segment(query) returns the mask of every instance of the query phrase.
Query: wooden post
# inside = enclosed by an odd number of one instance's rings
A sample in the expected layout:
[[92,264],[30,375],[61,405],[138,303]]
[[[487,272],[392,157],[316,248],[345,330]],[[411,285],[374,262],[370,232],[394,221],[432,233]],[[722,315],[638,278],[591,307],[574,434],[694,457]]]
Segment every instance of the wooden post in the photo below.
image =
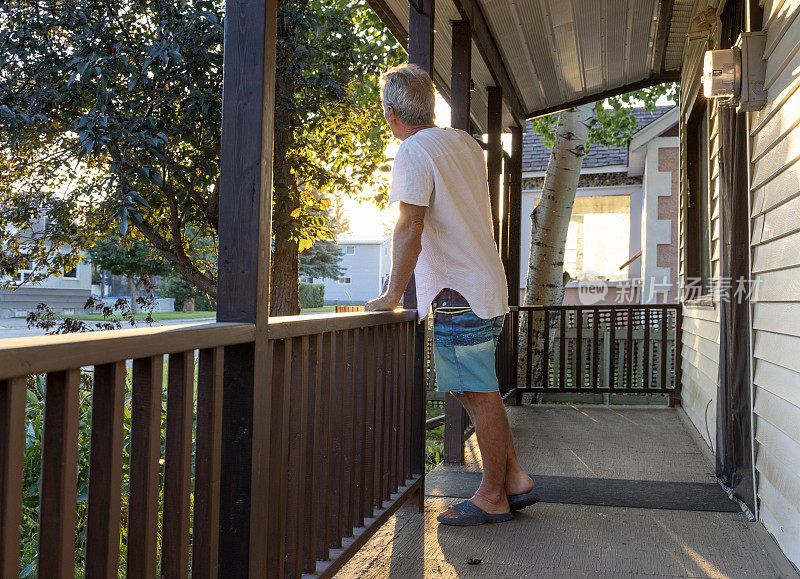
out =
[[508,278],[509,240],[509,213],[510,191],[510,169],[511,161],[510,156],[502,153],[502,183],[501,187],[502,207],[501,248],[501,260]]
[[502,170],[502,144],[501,140],[502,122],[502,88],[494,86],[487,87],[488,95],[488,120],[487,165],[488,181],[494,236],[500,252],[502,241],[500,237],[500,203],[501,187],[500,178]]
[[[520,263],[521,241],[521,206],[522,184],[522,157],[524,128],[519,126],[513,126],[511,130],[511,150],[509,192],[509,203],[506,217],[508,221],[508,262],[506,271],[510,306],[519,306],[520,299]],[[515,381],[514,386],[518,386],[518,372],[516,368],[519,339],[518,326],[512,328],[512,345],[510,350],[512,370],[510,374]],[[515,404],[520,405],[522,401],[522,392],[518,390],[515,399]]]
[[409,63],[416,64],[428,72],[433,77],[434,18],[435,10],[435,0],[414,0],[409,3],[409,34],[408,47]]
[[[430,76],[434,78],[433,61],[435,0],[417,0],[409,4],[409,30],[408,49],[409,63],[416,64],[428,72]],[[403,307],[409,309],[417,309],[417,302],[415,276],[412,274],[403,296]]]
[[451,102],[451,127],[469,132],[470,126],[471,51],[471,34],[470,25],[467,20],[456,20],[451,22],[452,30]]
[[[416,323],[413,338],[414,357],[413,362],[413,377],[411,413],[411,470],[414,475],[423,475],[425,468],[425,445],[426,395],[425,372],[425,324]],[[409,35],[408,46],[409,62],[418,65],[434,77],[433,62],[435,0],[416,0],[410,3],[409,12]],[[417,302],[415,278],[413,274],[404,294],[403,303],[405,308],[417,309]],[[421,513],[424,507],[424,480],[418,490],[407,500],[406,507]]]
[[[463,130],[469,130],[470,120],[471,41],[471,32],[469,22],[465,20],[452,21],[452,39],[451,126]],[[448,464],[455,464],[459,465],[464,463],[464,449],[463,436],[466,425],[466,421],[463,408],[460,402],[452,395],[446,395],[445,404],[444,461]]]
[[[267,519],[271,516],[266,499],[270,420],[269,403],[266,329],[268,312],[275,63],[277,0],[242,0],[226,3],[219,225],[219,272],[217,322],[253,322],[257,327],[255,343],[226,347],[224,353],[220,501],[219,567],[228,576],[266,575]],[[272,473],[273,480],[281,478],[285,473]]]

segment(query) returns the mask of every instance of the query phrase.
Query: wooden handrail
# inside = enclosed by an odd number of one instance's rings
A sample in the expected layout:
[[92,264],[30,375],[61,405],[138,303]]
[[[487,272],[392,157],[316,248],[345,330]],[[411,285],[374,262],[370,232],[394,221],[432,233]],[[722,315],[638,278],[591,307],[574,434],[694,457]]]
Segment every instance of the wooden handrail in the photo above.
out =
[[411,321],[416,319],[417,311],[406,309],[383,312],[369,312],[329,313],[271,318],[267,327],[267,338],[272,339],[282,339],[331,331],[351,330],[361,328]]
[[21,376],[110,363],[121,360],[141,358],[167,353],[245,343],[255,340],[255,326],[251,324],[223,323],[196,323],[177,326],[165,326],[6,339],[0,342],[0,380]]
[[[31,337],[11,338],[0,342],[0,380],[26,375],[43,373],[78,367],[110,363],[120,360],[142,358],[165,353],[246,343],[255,340],[256,325],[212,322],[81,333]],[[410,321],[416,318],[415,310],[396,310],[392,312],[358,312],[343,314],[323,314],[271,318],[267,327],[268,339],[282,339],[331,331],[347,330]]]

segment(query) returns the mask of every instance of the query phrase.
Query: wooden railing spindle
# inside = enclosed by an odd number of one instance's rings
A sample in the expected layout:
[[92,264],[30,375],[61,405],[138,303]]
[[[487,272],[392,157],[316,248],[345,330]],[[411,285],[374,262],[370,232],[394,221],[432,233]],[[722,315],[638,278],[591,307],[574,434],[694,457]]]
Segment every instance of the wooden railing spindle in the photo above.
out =
[[325,530],[327,479],[325,470],[327,459],[325,407],[323,384],[324,336],[320,333],[312,337],[309,346],[309,367],[312,374],[310,387],[313,410],[309,418],[312,435],[313,451],[308,455],[307,474],[311,480],[311,484],[307,486],[307,501],[311,508],[306,511],[306,528],[309,535],[305,572],[312,572],[316,565],[316,560],[323,560],[327,558],[327,546],[325,542]]
[[[291,385],[292,339],[272,340],[272,373],[270,387],[271,392],[270,411],[270,439],[271,443],[270,460],[270,473],[286,473],[288,459],[288,428],[289,400],[288,392]],[[284,573],[285,558],[286,500],[287,485],[285,476],[277,476],[272,478],[269,488],[269,515],[267,521],[267,566],[276,577],[282,577]]]
[[41,461],[38,576],[56,579],[73,578],[74,562],[76,511],[79,402],[80,369],[72,369],[48,374],[45,405],[44,436]]
[[366,367],[364,356],[366,344],[365,335],[366,329],[356,329],[353,334],[353,349],[356,354],[354,361],[354,412],[353,431],[355,444],[354,457],[354,481],[353,486],[354,510],[352,523],[354,527],[362,527],[364,522],[365,469],[364,465],[365,445],[365,407],[366,385],[365,375]]
[[25,443],[26,377],[20,377],[0,381],[0,577],[14,577],[19,575],[20,553],[20,525],[22,514],[23,476]]
[[221,458],[222,401],[224,348],[218,347],[200,350],[198,364],[195,471],[193,525],[192,540],[192,576],[202,579],[212,579],[217,577],[219,538],[219,498],[220,492]]
[[374,505],[377,509],[382,507],[383,497],[382,475],[384,466],[383,443],[385,423],[384,410],[385,357],[385,329],[382,325],[376,328],[376,376],[375,399],[375,463],[373,475],[373,493]]
[[194,371],[194,351],[169,354],[168,373],[164,488],[162,565],[161,575],[168,578],[181,578],[189,576],[189,505],[191,482]]
[[330,533],[330,525],[331,511],[336,508],[331,503],[330,498],[333,491],[332,478],[333,461],[331,455],[332,444],[330,435],[332,410],[330,404],[330,399],[333,381],[331,376],[333,339],[331,332],[325,332],[317,339],[318,355],[317,369],[319,385],[319,423],[317,427],[318,453],[318,461],[319,475],[317,480],[320,485],[315,502],[316,523],[317,531],[317,560],[327,560],[331,542]]
[[331,364],[329,370],[331,378],[328,392],[330,409],[330,433],[331,447],[329,455],[330,467],[330,489],[329,493],[330,501],[328,537],[329,537],[329,548],[339,548],[341,544],[341,484],[343,467],[342,462],[342,444],[341,439],[342,419],[341,412],[342,404],[340,387],[341,383],[341,371],[336,371],[341,368],[341,356],[342,358],[340,332],[334,332],[331,337]]
[[305,461],[306,437],[304,426],[304,419],[307,415],[308,381],[308,336],[292,339],[291,380],[288,388],[289,402],[289,411],[287,418],[289,424],[288,461],[285,478],[287,479],[287,494],[285,514],[286,525],[285,530],[286,555],[285,577],[298,577],[302,574],[303,562],[302,557],[305,534],[303,527],[306,493]]
[[127,576],[131,578],[139,577],[151,579],[156,578],[157,558],[158,501],[160,465],[163,367],[163,355],[133,360],[132,379],[130,482],[127,559]]
[[87,578],[100,578],[116,576],[118,572],[119,560],[123,435],[123,408],[126,380],[126,369],[124,361],[95,367],[92,394],[92,407],[91,430],[85,573]]
[[363,501],[363,511],[365,517],[372,517],[375,501],[374,486],[374,478],[376,450],[376,430],[375,426],[376,410],[375,402],[377,383],[377,361],[376,328],[370,327],[365,329],[365,346],[362,350],[366,359],[365,368],[365,443]]
[[560,348],[559,357],[560,357],[559,364],[559,373],[560,387],[566,387],[566,353],[567,349],[566,330],[567,324],[566,324],[568,313],[568,309],[562,309],[560,312],[560,329],[559,350]]
[[346,330],[340,333],[338,347],[340,352],[337,376],[339,381],[337,387],[341,408],[341,420],[340,427],[342,471],[340,482],[340,511],[339,520],[340,526],[339,533],[343,538],[352,536],[353,507],[352,500],[354,474],[353,469],[353,455],[354,449],[353,426],[354,393],[353,386],[353,367],[352,363],[353,351],[352,335],[350,330]]

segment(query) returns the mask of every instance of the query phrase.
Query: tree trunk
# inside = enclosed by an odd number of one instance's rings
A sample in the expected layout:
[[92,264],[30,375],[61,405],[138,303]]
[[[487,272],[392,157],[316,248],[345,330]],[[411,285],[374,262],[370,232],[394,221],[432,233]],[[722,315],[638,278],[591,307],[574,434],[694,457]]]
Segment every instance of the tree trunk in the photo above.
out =
[[185,312],[194,312],[195,310],[195,298],[193,297],[187,297],[184,301],[184,303],[182,309]]
[[138,288],[133,275],[129,274],[128,273],[127,278],[131,300],[131,313],[135,314],[139,313],[139,307],[137,302],[138,294]]
[[276,236],[274,243],[271,266],[271,275],[272,285],[270,299],[270,316],[298,315],[300,311],[299,300],[299,254],[297,241],[281,238]]
[[101,275],[100,292],[100,296],[101,300],[105,298],[105,290],[106,274],[105,270],[100,269]]
[[[566,276],[563,268],[565,243],[589,131],[594,121],[594,104],[588,104],[563,111],[559,115],[554,144],[551,153],[539,203],[531,214],[532,226],[530,257],[524,305],[560,305],[563,301]],[[546,371],[544,364],[545,347],[550,349],[555,332],[550,332],[550,344],[544,345],[544,313],[521,315],[518,360],[519,379],[524,381],[527,364],[528,338],[533,341],[531,366],[533,386],[545,385]],[[554,329],[558,316],[550,316],[550,325]],[[533,397],[536,403],[541,403],[541,393]]]
[[271,259],[270,286],[270,316],[298,315],[300,311],[299,300],[299,247],[297,241],[291,239],[291,223],[295,218],[290,214],[301,207],[300,195],[288,156],[294,137],[294,129],[296,120],[293,116],[292,107],[285,104],[295,99],[295,89],[296,65],[290,56],[293,52],[292,34],[282,28],[291,25],[291,21],[285,21],[279,18],[278,27],[278,36],[281,40],[278,47],[278,59],[276,73],[276,99],[273,166],[273,225],[274,241]]

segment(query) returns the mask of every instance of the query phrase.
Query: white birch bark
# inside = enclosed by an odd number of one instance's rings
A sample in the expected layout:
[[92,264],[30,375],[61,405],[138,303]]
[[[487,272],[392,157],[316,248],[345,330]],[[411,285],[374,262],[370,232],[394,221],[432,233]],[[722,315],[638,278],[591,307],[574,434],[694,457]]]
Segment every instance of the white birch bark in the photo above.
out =
[[[559,115],[555,138],[544,181],[540,201],[531,214],[532,228],[529,266],[528,270],[524,305],[559,305],[563,302],[564,288],[564,254],[567,232],[577,189],[589,131],[594,121],[594,104],[587,104],[563,111]],[[532,342],[532,357],[531,361],[532,385],[542,384],[545,377],[544,356],[544,313],[520,315],[520,327],[518,359],[518,378],[521,385],[525,385],[529,331]],[[546,348],[551,348],[557,316],[550,316],[550,342]],[[541,396],[534,396],[534,402],[541,402]]]

